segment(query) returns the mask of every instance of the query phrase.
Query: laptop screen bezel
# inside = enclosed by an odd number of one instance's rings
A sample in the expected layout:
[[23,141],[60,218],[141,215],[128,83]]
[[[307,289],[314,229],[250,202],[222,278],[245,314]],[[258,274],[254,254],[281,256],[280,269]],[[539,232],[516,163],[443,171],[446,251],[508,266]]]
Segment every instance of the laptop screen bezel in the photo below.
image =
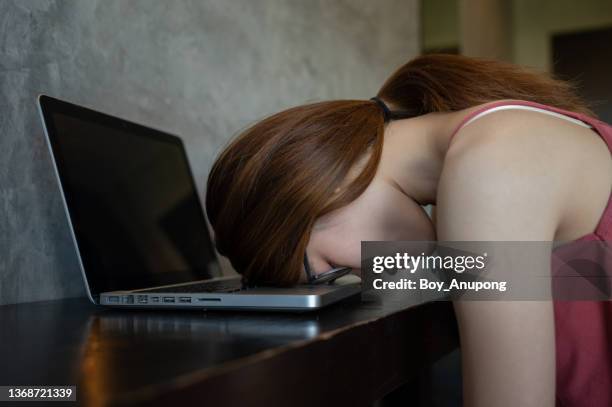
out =
[[67,216],[71,235],[76,251],[79,264],[85,284],[88,297],[95,303],[99,303],[99,296],[103,291],[93,285],[92,279],[88,278],[88,274],[82,259],[79,240],[73,224],[74,220],[71,214],[70,205],[67,197],[72,193],[61,175],[65,170],[63,158],[57,144],[58,135],[53,115],[61,114],[115,129],[135,134],[139,136],[173,144],[178,147],[187,167],[189,181],[194,191],[203,221],[206,226],[205,232],[208,236],[211,243],[210,249],[217,265],[220,269],[218,255],[214,247],[213,240],[208,229],[208,221],[196,186],[183,141],[180,137],[146,126],[68,102],[45,95],[39,95],[38,103],[49,150],[59,187],[63,205]]

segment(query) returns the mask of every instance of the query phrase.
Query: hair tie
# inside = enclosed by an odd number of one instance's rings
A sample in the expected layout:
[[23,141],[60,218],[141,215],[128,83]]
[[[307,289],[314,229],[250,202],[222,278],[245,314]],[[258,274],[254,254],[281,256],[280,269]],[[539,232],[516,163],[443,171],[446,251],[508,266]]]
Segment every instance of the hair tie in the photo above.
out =
[[373,97],[369,99],[373,101],[380,107],[383,113],[383,118],[385,123],[389,122],[391,118],[391,112],[387,106],[380,98],[376,97]]

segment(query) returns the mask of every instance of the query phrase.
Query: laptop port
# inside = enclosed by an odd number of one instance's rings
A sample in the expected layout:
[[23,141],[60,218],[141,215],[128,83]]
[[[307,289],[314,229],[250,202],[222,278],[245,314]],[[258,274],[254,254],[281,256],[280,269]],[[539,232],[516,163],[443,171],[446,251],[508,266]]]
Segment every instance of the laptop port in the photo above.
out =
[[146,295],[138,295],[137,298],[138,303],[146,303],[149,301],[147,301],[148,299]]
[[134,302],[134,297],[133,295],[129,295],[124,297],[125,301],[125,303],[129,304],[133,304]]
[[175,298],[173,297],[163,297],[163,302],[166,303],[173,303],[175,302]]
[[151,297],[151,301],[157,303],[159,302],[160,298],[158,297]]
[[191,297],[179,297],[179,302],[184,303],[191,303]]
[[219,298],[198,298],[198,301],[205,302],[219,302],[222,300]]
[[120,298],[118,297],[120,296],[109,296],[107,299],[108,302],[114,303],[118,303]]

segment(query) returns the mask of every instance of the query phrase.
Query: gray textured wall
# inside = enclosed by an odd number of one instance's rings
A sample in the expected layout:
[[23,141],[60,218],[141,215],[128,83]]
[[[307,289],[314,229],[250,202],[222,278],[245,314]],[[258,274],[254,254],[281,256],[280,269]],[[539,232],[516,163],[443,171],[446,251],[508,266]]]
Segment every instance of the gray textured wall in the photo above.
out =
[[177,1],[157,0],[139,1],[89,0],[85,1],[1,0],[0,5],[0,201],[0,304],[84,295],[83,285],[35,105],[36,94],[45,93],[184,136],[200,192],[204,191],[205,178],[216,152],[239,130],[266,114],[308,101],[336,98],[370,98],[393,69],[417,53],[419,30],[417,0],[318,0],[209,0]]

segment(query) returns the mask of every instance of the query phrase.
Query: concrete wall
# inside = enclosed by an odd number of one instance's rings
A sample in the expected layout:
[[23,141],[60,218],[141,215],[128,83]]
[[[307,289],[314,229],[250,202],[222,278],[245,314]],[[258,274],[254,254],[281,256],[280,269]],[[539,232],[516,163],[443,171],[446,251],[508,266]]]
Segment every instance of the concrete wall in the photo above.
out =
[[265,115],[302,102],[335,98],[370,98],[393,69],[418,53],[418,4],[417,0],[351,1],[249,0],[138,1],[92,0],[85,1],[3,0],[0,4],[0,149],[3,157],[0,161],[0,304],[31,301],[84,295],[83,286],[35,105],[36,94],[45,93],[184,136],[200,192],[204,191],[206,175],[216,153],[236,132]]

